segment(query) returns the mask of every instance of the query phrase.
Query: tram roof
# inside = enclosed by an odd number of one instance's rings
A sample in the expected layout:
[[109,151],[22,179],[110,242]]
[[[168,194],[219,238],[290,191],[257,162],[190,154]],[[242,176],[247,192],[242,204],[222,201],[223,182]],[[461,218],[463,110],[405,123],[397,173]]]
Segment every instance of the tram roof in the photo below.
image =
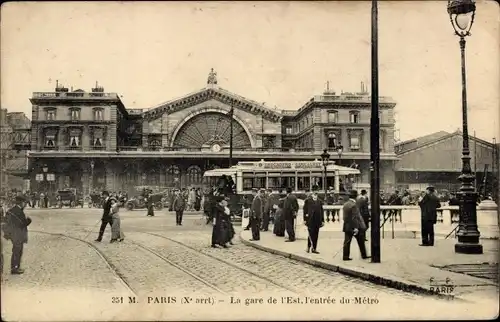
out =
[[[260,160],[262,161],[250,162],[239,162],[238,165],[227,168],[220,168],[206,171],[204,176],[208,177],[213,176],[231,175],[234,176],[237,171],[269,172],[293,172],[297,171],[302,172],[312,172],[323,171],[323,166],[321,161],[266,161]],[[327,172],[334,172],[340,175],[357,175],[361,173],[358,169],[332,164],[327,165]]]

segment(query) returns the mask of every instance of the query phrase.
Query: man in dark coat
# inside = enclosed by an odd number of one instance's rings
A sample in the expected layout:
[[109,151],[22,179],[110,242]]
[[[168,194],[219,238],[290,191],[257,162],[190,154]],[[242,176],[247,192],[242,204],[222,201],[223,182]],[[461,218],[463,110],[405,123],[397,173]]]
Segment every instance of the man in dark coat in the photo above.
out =
[[265,193],[263,198],[264,206],[263,217],[261,230],[264,231],[268,231],[271,213],[273,210],[273,205],[274,199],[272,195],[272,189],[268,189]]
[[183,213],[186,207],[186,203],[184,198],[178,190],[175,191],[175,196],[172,207],[176,214],[176,225],[181,226],[182,226],[182,223]]
[[294,242],[295,240],[294,222],[299,208],[298,202],[296,196],[292,194],[292,188],[288,187],[286,191],[287,195],[284,202],[283,214],[285,221],[285,228],[288,235],[286,242]]
[[437,220],[437,209],[441,207],[439,199],[435,194],[435,190],[434,187],[427,187],[425,196],[419,201],[419,205],[421,209],[421,226],[422,244],[419,246],[434,246],[434,225]]
[[260,224],[264,207],[264,202],[261,196],[262,195],[264,191],[262,191],[258,190],[252,202],[250,213],[251,222],[252,238],[251,240],[256,241],[260,240]]
[[367,195],[367,191],[363,189],[362,191],[361,189],[361,196],[358,197],[356,201],[357,205],[366,227],[365,236],[365,241],[367,241],[366,236],[366,231],[368,230],[370,221],[369,200],[368,196]]
[[304,222],[308,228],[308,234],[309,232],[307,247],[307,252],[309,253],[312,245],[312,253],[319,254],[317,250],[317,245],[319,233],[320,228],[324,225],[323,201],[318,198],[317,191],[314,189],[307,203],[307,207],[304,203],[303,216]]
[[154,216],[154,205],[152,195],[152,191],[150,190],[146,190],[145,199],[147,207],[147,216]]
[[101,220],[102,222],[99,230],[99,234],[97,239],[94,241],[98,242],[101,242],[106,226],[109,224],[111,230],[112,224],[112,220],[111,207],[112,205],[110,197],[108,192],[103,190],[102,195],[103,199],[104,197],[103,208],[103,214]]
[[257,194],[258,190],[259,189],[253,188],[252,190],[252,194],[245,197],[244,204],[245,209],[250,209],[250,212],[249,221],[247,225],[244,230],[250,230],[252,223],[251,208],[253,201],[253,200]]
[[358,196],[357,190],[351,190],[349,193],[349,200],[344,203],[343,208],[343,230],[344,234],[343,257],[344,261],[352,260],[350,257],[350,245],[353,237],[356,239],[360,250],[361,256],[364,260],[371,257],[366,255],[365,239],[365,235],[366,227],[362,218],[360,212],[356,203],[356,199]]
[[13,246],[12,248],[11,267],[11,274],[23,274],[24,270],[20,268],[24,244],[28,242],[28,231],[27,227],[31,224],[31,219],[25,215],[24,210],[27,200],[21,196],[16,196],[14,200],[15,204],[12,208],[8,210],[4,220],[6,220],[3,227],[4,231],[4,238],[11,241]]

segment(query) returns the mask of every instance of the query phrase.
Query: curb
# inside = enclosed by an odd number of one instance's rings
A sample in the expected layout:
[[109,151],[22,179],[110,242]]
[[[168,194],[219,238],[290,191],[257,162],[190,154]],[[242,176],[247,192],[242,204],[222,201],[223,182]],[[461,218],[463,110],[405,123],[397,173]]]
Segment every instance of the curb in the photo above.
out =
[[298,255],[278,250],[251,242],[243,238],[242,233],[239,236],[241,242],[246,246],[254,247],[254,248],[290,259],[296,260],[310,265],[357,278],[379,285],[400,290],[406,292],[434,296],[441,299],[452,300],[469,303],[471,302],[454,295],[443,294],[439,294],[417,284],[410,282],[387,278],[371,274],[332,264],[325,263],[317,260],[311,259]]

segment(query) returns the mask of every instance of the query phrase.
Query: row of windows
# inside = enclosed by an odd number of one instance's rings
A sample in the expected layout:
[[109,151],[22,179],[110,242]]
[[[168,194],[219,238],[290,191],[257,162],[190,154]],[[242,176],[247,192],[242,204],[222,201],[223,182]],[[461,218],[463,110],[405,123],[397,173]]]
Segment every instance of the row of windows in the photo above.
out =
[[[69,112],[69,116],[71,121],[77,121],[81,120],[81,109],[77,108],[72,108]],[[101,108],[93,108],[93,120],[96,121],[103,121],[104,119],[104,110]],[[49,121],[53,121],[57,120],[57,113],[56,109],[46,109],[45,114],[46,112],[45,119]]]
[[[312,114],[309,114],[301,121],[293,125],[287,125],[285,128],[285,134],[289,134],[298,133],[313,124]],[[358,124],[361,122],[360,115],[360,111],[349,111],[349,123],[354,124]],[[328,123],[331,123],[335,124],[339,122],[338,111],[328,111]],[[381,115],[378,116],[381,117]]]
[[[77,148],[81,147],[82,142],[82,138],[80,134],[71,134],[67,136],[68,147],[73,148]],[[50,148],[55,148],[57,145],[56,135],[48,134],[45,137],[45,147]],[[97,148],[101,148],[104,147],[104,137],[101,135],[94,135],[91,141],[92,146]]]
[[124,174],[125,183],[128,184],[135,185],[137,182],[138,176],[143,176],[143,179],[150,185],[154,186],[158,185],[165,186],[183,186],[198,185],[202,184],[203,180],[203,172],[199,166],[194,165],[189,167],[183,175],[181,175],[181,169],[176,165],[171,165],[165,169],[164,183],[159,179],[161,178],[159,170],[150,172],[144,175],[140,173],[135,173],[128,171]]

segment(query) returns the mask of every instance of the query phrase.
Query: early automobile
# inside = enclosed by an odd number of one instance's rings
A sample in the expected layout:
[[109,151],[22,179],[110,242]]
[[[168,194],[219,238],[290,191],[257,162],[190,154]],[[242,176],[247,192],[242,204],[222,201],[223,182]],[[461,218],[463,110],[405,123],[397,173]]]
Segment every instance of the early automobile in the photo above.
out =
[[[133,197],[126,201],[126,207],[128,210],[139,209],[143,209],[147,208],[147,203],[146,199],[142,196],[136,196],[138,197]],[[151,194],[149,197],[153,203],[155,210],[159,210],[163,209],[165,199],[163,194],[161,193],[157,193],[155,194]]]
[[71,208],[78,206],[84,207],[83,206],[83,201],[78,195],[75,188],[69,188],[68,189],[58,190],[56,200],[57,198],[57,204],[60,209],[64,206],[68,206]]
[[101,195],[99,194],[94,193],[90,195],[88,199],[88,207],[91,208],[93,207],[98,208],[102,208],[103,204],[103,199]]

